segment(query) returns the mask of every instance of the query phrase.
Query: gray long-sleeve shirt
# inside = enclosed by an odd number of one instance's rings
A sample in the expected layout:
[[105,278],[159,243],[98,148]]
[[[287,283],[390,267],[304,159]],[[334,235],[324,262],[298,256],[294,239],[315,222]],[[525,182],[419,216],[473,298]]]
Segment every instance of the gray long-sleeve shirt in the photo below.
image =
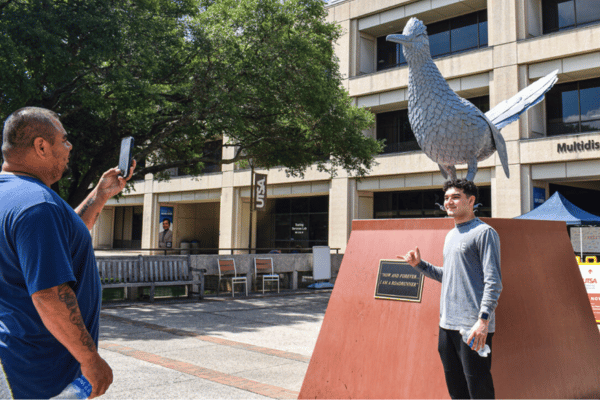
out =
[[415,268],[425,275],[442,283],[440,306],[440,327],[450,330],[470,329],[477,321],[480,312],[488,313],[490,317],[489,328],[490,333],[495,331],[495,311],[502,288],[500,265],[500,242],[498,234],[494,229],[477,218],[465,223],[457,225],[447,234],[444,247],[444,268],[437,267],[425,261],[421,261]]

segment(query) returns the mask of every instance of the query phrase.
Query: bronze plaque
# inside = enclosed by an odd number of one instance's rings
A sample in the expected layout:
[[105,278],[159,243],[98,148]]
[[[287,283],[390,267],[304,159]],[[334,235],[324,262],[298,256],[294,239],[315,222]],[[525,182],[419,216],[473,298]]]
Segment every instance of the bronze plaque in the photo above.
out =
[[424,278],[423,274],[412,268],[409,264],[404,261],[396,260],[380,260],[379,270],[375,292],[375,298],[382,299],[416,302],[421,302],[423,284]]

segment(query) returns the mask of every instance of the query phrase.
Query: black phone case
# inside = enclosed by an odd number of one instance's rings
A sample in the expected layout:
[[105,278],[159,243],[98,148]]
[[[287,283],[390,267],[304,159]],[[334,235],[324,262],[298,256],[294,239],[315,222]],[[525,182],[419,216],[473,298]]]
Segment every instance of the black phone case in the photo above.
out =
[[129,175],[129,171],[132,164],[132,157],[131,155],[134,143],[134,140],[132,136],[123,138],[121,144],[119,164],[118,167],[121,172],[122,176],[126,177]]

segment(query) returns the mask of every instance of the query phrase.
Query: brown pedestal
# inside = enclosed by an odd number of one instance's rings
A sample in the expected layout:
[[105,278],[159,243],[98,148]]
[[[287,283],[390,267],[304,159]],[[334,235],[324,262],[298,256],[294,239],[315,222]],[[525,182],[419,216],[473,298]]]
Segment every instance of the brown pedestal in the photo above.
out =
[[[300,394],[300,398],[449,398],[437,349],[440,283],[425,278],[421,303],[376,299],[374,295],[380,259],[392,259],[418,245],[424,259],[441,266],[444,239],[454,222],[450,219],[421,219],[417,220],[371,220],[355,221],[344,259],[327,310],[318,340]],[[503,290],[496,313],[496,330],[493,347],[493,374],[497,398],[598,398],[600,394],[600,337],[565,225],[560,222],[502,219],[482,219],[498,231],[501,241]]]

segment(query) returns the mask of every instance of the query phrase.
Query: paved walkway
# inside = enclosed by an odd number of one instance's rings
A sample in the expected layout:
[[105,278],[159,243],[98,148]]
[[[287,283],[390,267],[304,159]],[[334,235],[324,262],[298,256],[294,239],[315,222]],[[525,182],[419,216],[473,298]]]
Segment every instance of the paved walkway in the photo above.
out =
[[135,303],[127,305],[104,305],[101,317],[100,340],[100,353],[113,369],[114,382],[102,399],[118,398],[173,399],[216,399],[297,398],[315,345],[331,291],[298,293],[275,296],[240,298],[211,298],[200,301],[181,300],[155,303]]

